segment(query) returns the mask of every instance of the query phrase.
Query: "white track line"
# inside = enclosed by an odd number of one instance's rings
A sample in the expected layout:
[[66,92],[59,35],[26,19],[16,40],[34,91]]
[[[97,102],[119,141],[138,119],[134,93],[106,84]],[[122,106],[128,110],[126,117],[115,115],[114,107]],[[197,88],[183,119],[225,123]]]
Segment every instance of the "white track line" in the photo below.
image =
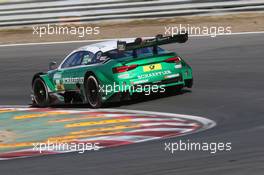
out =
[[[83,40],[67,41],[51,42],[33,43],[28,43],[10,44],[6,44],[0,45],[0,47],[7,47],[22,46],[26,46],[43,45],[47,45],[64,44],[82,43],[91,42],[98,42],[112,40],[116,40],[129,39],[131,38],[119,38],[117,39],[106,39],[88,40]],[[264,31],[256,31],[252,32],[240,32],[228,34],[217,35],[216,37],[213,38],[217,38],[219,36],[225,36],[242,35],[259,34],[264,34]],[[189,37],[210,37],[210,35],[189,35]],[[149,37],[143,37],[146,38],[151,38]]]

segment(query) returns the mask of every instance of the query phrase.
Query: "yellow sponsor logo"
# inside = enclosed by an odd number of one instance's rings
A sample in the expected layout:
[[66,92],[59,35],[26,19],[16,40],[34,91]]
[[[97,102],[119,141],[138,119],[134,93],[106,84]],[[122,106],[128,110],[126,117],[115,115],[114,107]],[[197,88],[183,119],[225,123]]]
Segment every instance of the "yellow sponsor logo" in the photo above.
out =
[[59,84],[56,86],[57,90],[62,91],[64,90],[64,85],[63,84]]
[[143,71],[146,72],[157,70],[161,70],[162,68],[161,64],[150,64],[152,65],[148,65],[143,67]]

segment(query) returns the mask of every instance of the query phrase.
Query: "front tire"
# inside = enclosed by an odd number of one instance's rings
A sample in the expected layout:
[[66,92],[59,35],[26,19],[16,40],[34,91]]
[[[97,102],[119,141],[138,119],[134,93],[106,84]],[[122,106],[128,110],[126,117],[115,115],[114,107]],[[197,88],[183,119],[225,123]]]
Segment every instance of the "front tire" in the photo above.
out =
[[48,106],[50,101],[47,87],[44,82],[41,78],[36,78],[33,83],[33,89],[35,105],[39,107],[46,107]]
[[101,95],[99,91],[99,84],[96,78],[94,77],[96,76],[91,75],[87,77],[85,81],[85,92],[87,100],[91,107],[95,108],[99,108],[101,107],[103,103],[102,104],[102,99]]

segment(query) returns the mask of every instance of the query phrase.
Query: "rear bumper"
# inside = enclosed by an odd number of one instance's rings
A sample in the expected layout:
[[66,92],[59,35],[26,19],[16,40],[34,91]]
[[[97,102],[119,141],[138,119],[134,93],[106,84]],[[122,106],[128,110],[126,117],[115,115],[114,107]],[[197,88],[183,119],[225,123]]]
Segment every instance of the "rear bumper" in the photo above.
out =
[[[193,78],[192,74],[192,70],[191,67],[186,65],[179,69],[175,69],[162,71],[159,71],[160,74],[155,73],[148,73],[152,76],[144,77],[143,76],[136,74],[121,74],[122,76],[118,75],[118,79],[117,77],[110,86],[113,87],[111,91],[107,91],[107,93],[103,93],[102,95],[103,97],[103,101],[107,101],[113,98],[113,96],[117,97],[118,96],[122,96],[123,93],[129,93],[127,94],[132,95],[135,93],[140,93],[142,89],[149,92],[149,88],[153,88],[154,86],[154,93],[163,92],[163,89],[161,92],[160,89],[171,86],[178,86],[191,88],[193,83],[192,78]],[[114,87],[117,85],[119,87]],[[121,89],[120,91],[120,87],[122,87]]]
[[[128,100],[132,99],[130,97],[134,95],[135,94],[144,94],[149,95],[155,93],[159,93],[166,92],[161,89],[168,87],[173,86],[185,87],[190,88],[193,86],[193,79],[183,79],[183,77],[181,75],[180,77],[163,80],[159,82],[155,82],[142,84],[134,85],[132,90],[127,90],[115,93],[113,93],[106,101],[110,102],[114,102]],[[157,87],[155,91],[152,91],[154,90],[150,88],[153,87],[155,86]],[[144,91],[141,90],[144,89]]]
[[[184,81],[182,76],[181,76],[174,78],[166,79],[156,82],[145,83],[143,84],[134,85],[135,89],[143,87],[147,87],[146,88],[154,86],[161,87],[159,88],[164,87],[178,85],[184,85],[185,83],[185,79]],[[134,92],[133,90],[132,92]]]

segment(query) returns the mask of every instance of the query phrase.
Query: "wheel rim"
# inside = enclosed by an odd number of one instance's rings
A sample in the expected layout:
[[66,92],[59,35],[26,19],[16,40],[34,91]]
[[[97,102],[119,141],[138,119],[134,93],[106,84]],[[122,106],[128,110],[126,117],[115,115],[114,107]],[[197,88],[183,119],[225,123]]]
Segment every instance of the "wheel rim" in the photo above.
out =
[[98,92],[99,94],[98,89],[98,85],[97,80],[93,77],[89,77],[87,81],[87,93],[88,93],[87,97],[89,102],[92,106],[96,106],[96,105],[98,102],[98,97],[99,99],[98,94],[99,96]]
[[47,99],[47,94],[46,87],[41,80],[36,80],[34,84],[34,95],[36,103],[42,105],[46,103]]

